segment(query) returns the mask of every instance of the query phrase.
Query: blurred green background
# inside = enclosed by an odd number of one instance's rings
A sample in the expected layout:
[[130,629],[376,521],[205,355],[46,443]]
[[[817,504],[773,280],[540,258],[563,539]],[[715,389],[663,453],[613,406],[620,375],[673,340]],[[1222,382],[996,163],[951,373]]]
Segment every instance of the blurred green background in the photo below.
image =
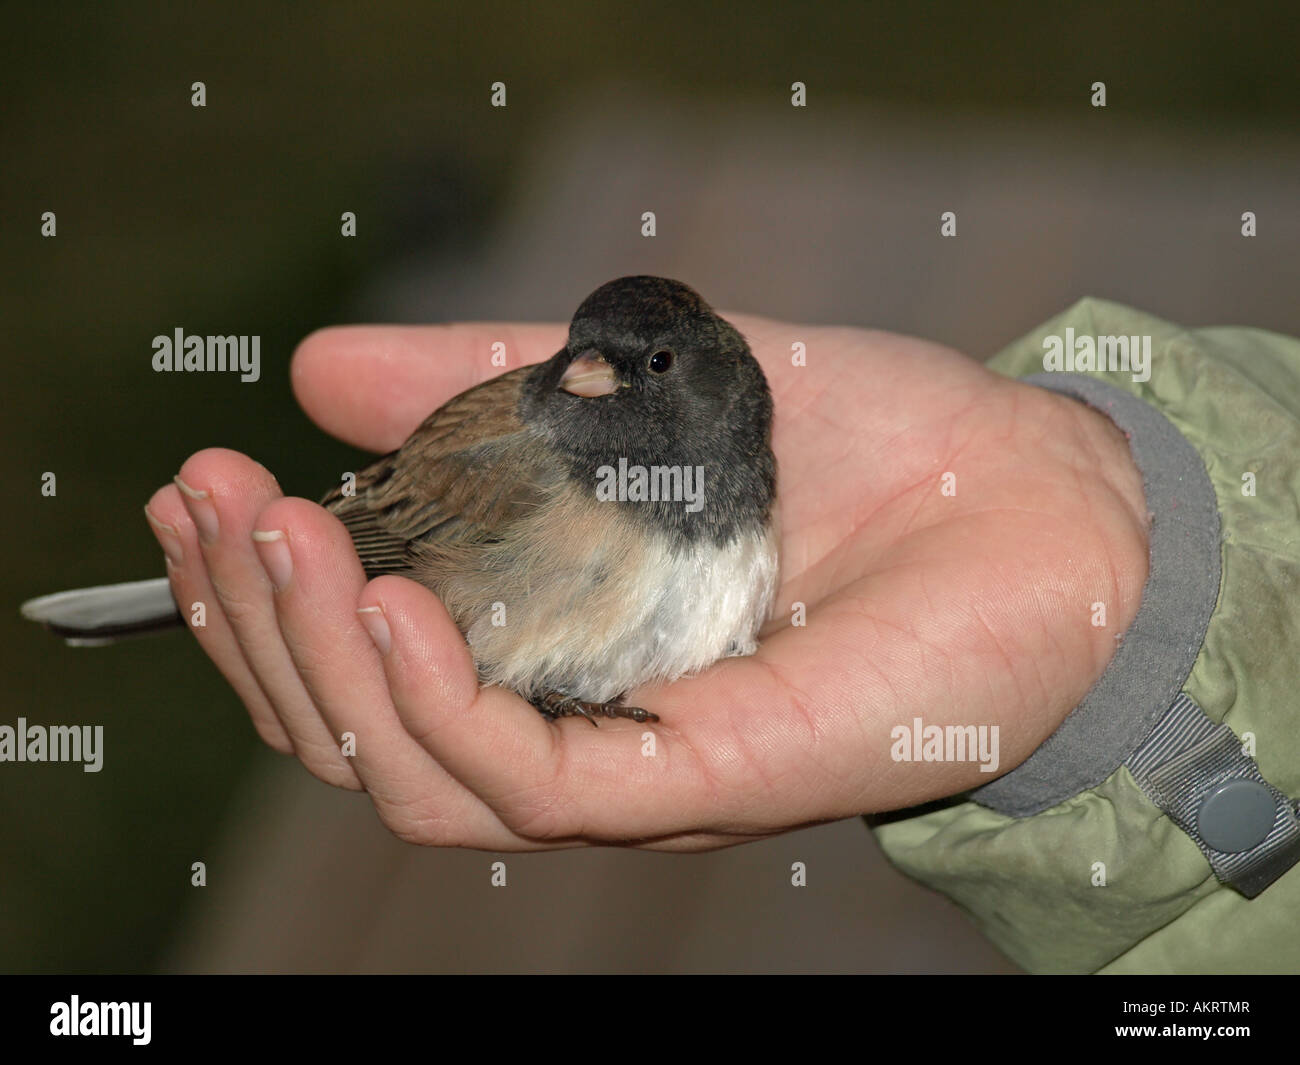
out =
[[[358,457],[314,428],[293,404],[286,368],[295,344],[310,331],[385,305],[364,294],[401,264],[435,262],[445,274],[478,255],[531,193],[529,161],[545,154],[559,115],[601,111],[610,86],[645,104],[706,98],[713,107],[788,112],[789,82],[806,80],[812,107],[894,116],[896,122],[1099,122],[1110,115],[1087,114],[1088,85],[1107,80],[1111,113],[1165,134],[1214,132],[1230,155],[1235,139],[1294,135],[1300,91],[1294,6],[1241,4],[1212,18],[1192,4],[710,4],[666,2],[636,7],[563,1],[547,4],[60,4],[5,7],[0,130],[0,321],[10,384],[5,390],[3,481],[16,508],[4,529],[1,628],[9,693],[0,720],[106,725],[106,771],[90,775],[71,765],[0,764],[0,971],[138,971],[158,966],[190,905],[189,863],[207,856],[252,768],[256,740],[242,708],[186,635],[72,652],[17,616],[22,599],[61,588],[162,574],[161,560],[140,508],[193,451],[216,444],[245,451],[275,471],[287,492],[314,497]],[[152,373],[150,338],[180,326],[192,333],[261,335],[262,381]],[[499,318],[545,313],[563,318],[591,286],[574,277],[564,300],[481,302]],[[1296,312],[1271,300],[1251,324],[1284,328]],[[1060,307],[1025,307],[1022,319],[994,329],[1006,339]],[[605,119],[627,132],[645,118],[635,107]],[[489,108],[489,85],[507,82],[509,107]],[[356,239],[339,236],[342,210],[360,217]],[[40,214],[57,212],[58,237],[41,237]],[[190,84],[206,82],[207,107],[191,107]],[[57,497],[40,496],[44,471],[57,473]],[[745,309],[781,315],[799,308],[750,304]],[[554,270],[566,270],[565,248],[555,248]],[[740,284],[721,303],[746,299]]]

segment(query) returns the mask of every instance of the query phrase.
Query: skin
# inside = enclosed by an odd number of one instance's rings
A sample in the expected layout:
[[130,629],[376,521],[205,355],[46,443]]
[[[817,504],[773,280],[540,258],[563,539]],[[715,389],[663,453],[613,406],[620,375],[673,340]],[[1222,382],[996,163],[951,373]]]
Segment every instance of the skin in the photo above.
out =
[[[404,841],[505,851],[615,842],[671,851],[715,848],[856,814],[906,807],[977,787],[1021,763],[1059,724],[1102,673],[1138,608],[1148,565],[1147,513],[1140,480],[1122,433],[1101,415],[1070,399],[998,377],[958,352],[927,341],[859,329],[811,327],[723,313],[748,339],[772,386],[783,553],[777,608],[756,656],[722,661],[696,677],[630,692],[628,702],[661,715],[659,724],[571,719],[548,724],[526,701],[500,688],[479,689],[468,647],[434,595],[414,582],[389,575],[368,583],[342,524],[312,501],[284,497],[272,474],[248,457],[221,448],[198,452],[181,466],[180,482],[158,490],[147,507],[179,603],[207,602],[208,625],[194,634],[245,704],[261,737],[328,783],[367,792],[384,824]],[[465,324],[441,327],[346,327],[319,331],[300,344],[291,369],[295,391],[306,412],[327,432],[374,451],[392,450],[435,406],[499,371],[488,362],[493,341],[505,340],[512,366],[549,358],[564,342],[564,325]],[[916,717],[928,725],[999,725],[999,773],[981,773],[978,763],[892,761],[890,730]],[[343,757],[336,738],[354,731],[356,757]],[[794,341],[807,344],[807,367],[790,365]],[[795,602],[806,604],[806,625],[790,624]],[[943,474],[955,475],[956,495],[941,492]],[[1105,603],[1105,625],[1093,625],[1096,602]]]

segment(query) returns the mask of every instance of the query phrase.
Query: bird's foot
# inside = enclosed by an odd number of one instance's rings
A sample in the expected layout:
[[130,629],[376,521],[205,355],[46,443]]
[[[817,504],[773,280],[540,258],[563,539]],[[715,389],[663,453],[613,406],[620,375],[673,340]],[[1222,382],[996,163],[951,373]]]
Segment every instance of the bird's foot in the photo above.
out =
[[597,716],[612,718],[625,718],[641,723],[659,721],[658,716],[641,708],[624,706],[621,702],[622,697],[605,703],[589,702],[556,692],[551,692],[533,701],[533,705],[550,722],[566,716],[582,716],[594,726],[598,726]]

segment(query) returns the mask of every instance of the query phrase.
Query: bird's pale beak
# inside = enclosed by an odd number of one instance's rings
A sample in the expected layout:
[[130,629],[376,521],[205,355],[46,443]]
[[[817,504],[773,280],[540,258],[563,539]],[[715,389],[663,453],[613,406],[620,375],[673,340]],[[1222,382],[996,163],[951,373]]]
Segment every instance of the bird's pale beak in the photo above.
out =
[[590,398],[612,394],[621,386],[614,367],[602,356],[594,352],[588,352],[573,360],[559,381],[558,387],[576,396]]

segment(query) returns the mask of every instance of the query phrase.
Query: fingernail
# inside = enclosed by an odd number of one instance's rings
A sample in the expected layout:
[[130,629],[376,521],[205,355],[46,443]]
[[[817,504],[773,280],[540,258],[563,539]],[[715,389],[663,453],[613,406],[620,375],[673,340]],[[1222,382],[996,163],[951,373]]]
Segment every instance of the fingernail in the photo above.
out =
[[219,530],[218,518],[208,491],[191,488],[177,474],[173,480],[184,496],[187,509],[195,523],[201,538],[206,543],[211,543],[216,540]]
[[391,633],[385,616],[381,607],[377,606],[358,608],[357,613],[363,625],[366,629],[381,655],[386,656],[389,652],[391,645]]
[[264,531],[254,530],[252,536],[257,552],[267,574],[276,591],[282,591],[292,579],[293,564],[285,533],[281,530]]
[[178,529],[154,516],[146,506],[144,510],[146,518],[154,532],[167,559],[174,566],[179,566],[183,560],[183,549]]

